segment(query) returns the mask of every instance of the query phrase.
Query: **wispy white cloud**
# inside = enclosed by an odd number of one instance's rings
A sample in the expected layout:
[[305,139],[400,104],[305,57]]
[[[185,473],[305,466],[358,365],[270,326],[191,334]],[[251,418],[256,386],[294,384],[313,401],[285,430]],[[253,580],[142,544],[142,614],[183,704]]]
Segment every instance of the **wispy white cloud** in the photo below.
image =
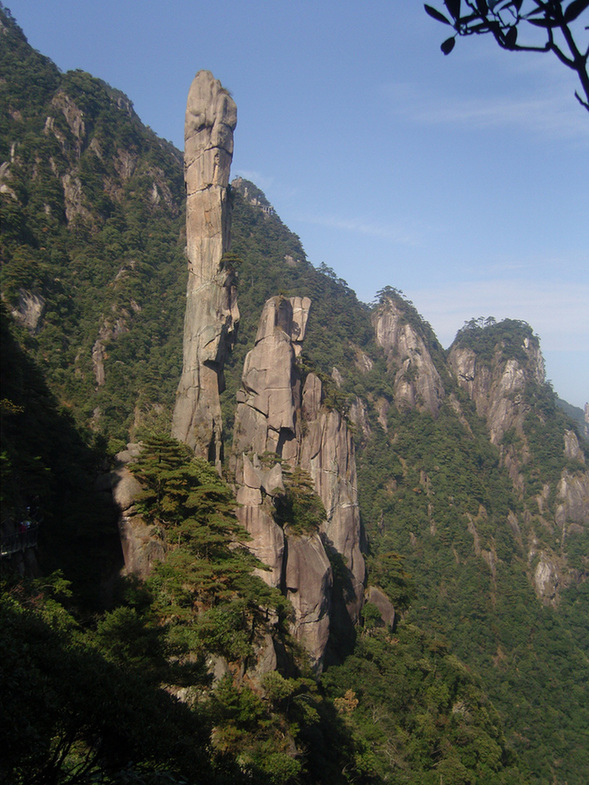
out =
[[544,86],[543,92],[525,96],[509,94],[483,97],[477,96],[464,97],[450,94],[446,91],[442,95],[431,92],[421,84],[399,83],[386,86],[385,92],[389,99],[391,109],[397,114],[413,122],[430,125],[457,126],[471,130],[492,129],[514,129],[545,138],[589,142],[589,129],[585,112],[576,101],[571,92],[568,82],[564,85],[558,79]]
[[305,223],[362,235],[389,240],[396,244],[410,246],[416,246],[421,244],[421,240],[426,229],[417,222],[410,222],[406,225],[395,225],[355,219],[343,218],[331,215],[303,215],[298,220]]
[[572,287],[570,281],[561,283],[536,281],[526,278],[456,283],[410,291],[410,295],[416,306],[431,323],[441,342],[446,346],[450,344],[459,328],[472,317],[493,315],[496,319],[511,318],[527,321],[540,337],[545,351],[578,351],[587,350],[589,342],[589,285],[580,282]]

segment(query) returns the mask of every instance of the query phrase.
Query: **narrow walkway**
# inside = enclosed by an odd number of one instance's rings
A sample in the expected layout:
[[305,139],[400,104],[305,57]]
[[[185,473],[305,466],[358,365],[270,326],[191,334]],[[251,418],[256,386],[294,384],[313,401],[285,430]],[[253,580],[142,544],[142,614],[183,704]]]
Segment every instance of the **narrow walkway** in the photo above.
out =
[[22,552],[29,548],[37,546],[38,540],[38,532],[39,528],[38,524],[31,524],[25,532],[19,532],[15,534],[6,536],[1,536],[0,543],[0,557],[9,556],[15,553]]

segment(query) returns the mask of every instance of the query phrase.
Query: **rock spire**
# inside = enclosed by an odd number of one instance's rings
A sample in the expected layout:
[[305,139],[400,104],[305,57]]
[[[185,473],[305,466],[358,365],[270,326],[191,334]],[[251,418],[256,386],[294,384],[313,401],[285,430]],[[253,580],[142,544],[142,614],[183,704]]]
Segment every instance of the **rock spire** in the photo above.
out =
[[237,119],[235,103],[229,94],[209,71],[199,71],[192,82],[188,95],[185,120],[185,180],[187,196],[187,214],[186,221],[188,266],[189,270],[183,344],[183,369],[177,392],[171,435],[192,447],[196,453],[220,466],[221,458],[221,414],[219,394],[224,389],[223,368],[225,357],[233,342],[235,326],[239,318],[233,272],[224,259],[230,244],[230,209],[228,187],[233,148],[233,134]]
[[[252,537],[249,548],[269,568],[260,574],[269,585],[279,588],[292,603],[294,615],[291,631],[306,649],[313,667],[319,672],[323,667],[330,638],[342,642],[353,637],[352,627],[358,620],[364,592],[365,564],[360,548],[361,526],[356,491],[357,482],[353,441],[344,416],[323,406],[322,382],[314,373],[308,373],[305,378],[297,362],[305,335],[311,301],[305,297],[272,297],[264,306],[254,347],[246,357],[241,389],[238,393],[231,464],[236,484],[239,518]],[[276,502],[285,491],[289,472],[303,470],[323,503],[327,515],[317,531],[296,532],[287,524],[281,527],[275,518]],[[331,560],[338,564],[341,575],[334,579]]]

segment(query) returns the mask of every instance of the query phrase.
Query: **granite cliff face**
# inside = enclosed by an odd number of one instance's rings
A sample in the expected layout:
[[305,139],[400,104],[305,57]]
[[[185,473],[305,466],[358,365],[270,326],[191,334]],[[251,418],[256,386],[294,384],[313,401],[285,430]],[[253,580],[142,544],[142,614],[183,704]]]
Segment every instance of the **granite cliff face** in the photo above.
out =
[[[356,492],[356,474],[353,443],[345,421],[338,412],[327,410],[322,404],[322,386],[318,377],[310,373],[303,382],[296,360],[304,336],[311,303],[309,298],[274,297],[265,303],[254,347],[246,358],[236,413],[232,466],[237,485],[238,516],[252,536],[251,549],[271,570],[261,574],[268,583],[281,589],[295,609],[293,632],[306,648],[316,669],[321,669],[330,635],[338,625],[344,627],[357,621],[362,601],[365,572],[364,560],[360,551],[360,522]],[[326,517],[317,531],[296,531],[295,520],[279,526],[276,521],[276,504],[284,494],[288,476],[297,469],[307,472],[325,508]],[[330,558],[341,562],[344,579],[335,592]]]
[[[539,406],[545,387],[544,363],[538,340],[523,323],[515,323],[515,332],[510,335],[500,335],[501,324],[496,326],[497,338],[493,343],[486,340],[482,331],[476,340],[470,342],[468,334],[458,338],[449,354],[449,364],[458,382],[475,404],[477,413],[485,420],[491,442],[499,448],[501,462],[508,472],[515,490],[524,506],[519,518],[512,513],[510,521],[528,564],[530,577],[538,598],[547,604],[558,605],[560,589],[585,578],[582,573],[570,566],[567,552],[568,538],[589,526],[589,474],[585,469],[585,456],[574,431],[563,428],[554,445],[572,468],[563,468],[558,477],[544,483],[539,493],[534,490],[534,472],[530,470],[538,459],[538,433],[544,426],[546,415]],[[539,438],[546,441],[550,436],[546,434]]]
[[374,312],[372,321],[377,344],[384,349],[389,370],[393,377],[394,401],[399,409],[417,409],[421,411],[428,411],[434,416],[438,413],[445,393],[442,381],[423,338],[407,317],[406,305],[390,297],[385,297],[382,303]]
[[230,243],[230,206],[227,188],[233,151],[233,134],[236,124],[236,106],[229,94],[209,71],[199,71],[192,83],[188,96],[185,123],[185,178],[187,197],[187,252],[189,272],[183,346],[183,366],[173,418],[172,435],[191,446],[196,453],[220,466],[222,449],[221,440],[221,414],[219,394],[223,389],[223,367],[226,354],[232,343],[235,326],[239,318],[233,272],[223,259]]
[[519,348],[518,357],[503,355],[504,348],[500,343],[495,347],[491,361],[484,359],[473,348],[456,346],[451,349],[448,360],[460,386],[464,388],[475,403],[478,415],[486,419],[491,441],[495,444],[500,444],[506,431],[514,427],[519,435],[523,435],[523,422],[528,409],[525,402],[526,383],[530,381],[543,385],[545,376],[544,363],[537,338],[532,337],[524,337]]

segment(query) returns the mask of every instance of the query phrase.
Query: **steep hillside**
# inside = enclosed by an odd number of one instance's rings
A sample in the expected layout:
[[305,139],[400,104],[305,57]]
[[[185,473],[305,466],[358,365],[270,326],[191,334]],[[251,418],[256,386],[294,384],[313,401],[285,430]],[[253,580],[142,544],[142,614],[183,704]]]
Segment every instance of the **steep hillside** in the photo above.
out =
[[2,21],[2,104],[8,110],[2,113],[0,140],[2,211],[2,288],[4,301],[23,332],[23,340],[43,369],[52,388],[71,409],[79,422],[96,432],[126,439],[130,428],[148,412],[155,418],[159,407],[172,404],[180,367],[180,339],[186,274],[181,237],[184,194],[181,157],[171,145],[159,139],[139,121],[127,97],[80,70],[61,75],[52,63],[31,49],[16,26],[5,16]]
[[[39,548],[6,558],[1,633],[14,675],[1,684],[9,699],[7,777],[19,782],[52,781],[150,782],[373,783],[585,783],[588,769],[589,493],[586,447],[545,381],[539,341],[526,323],[473,320],[461,330],[448,354],[413,305],[391,286],[371,306],[362,303],[333,270],[309,263],[299,238],[287,229],[257,186],[238,177],[226,193],[233,214],[230,264],[241,316],[220,399],[227,485],[208,465],[168,437],[181,368],[187,274],[182,155],[141,123],[126,96],[82,71],[63,73],[32,49],[10,15],[0,11],[0,176],[3,331],[2,451],[3,543],[32,508],[40,533]],[[110,487],[119,506],[124,555],[139,556],[120,581],[121,551]],[[32,587],[17,580],[17,570],[42,576]],[[60,577],[44,577],[59,568],[73,584],[72,597]],[[75,673],[71,690],[63,688],[65,666]],[[19,717],[27,721],[27,744],[20,743]],[[125,725],[117,732],[116,717],[124,705]],[[113,690],[93,684],[96,671]],[[15,653],[27,645],[25,666]]]

